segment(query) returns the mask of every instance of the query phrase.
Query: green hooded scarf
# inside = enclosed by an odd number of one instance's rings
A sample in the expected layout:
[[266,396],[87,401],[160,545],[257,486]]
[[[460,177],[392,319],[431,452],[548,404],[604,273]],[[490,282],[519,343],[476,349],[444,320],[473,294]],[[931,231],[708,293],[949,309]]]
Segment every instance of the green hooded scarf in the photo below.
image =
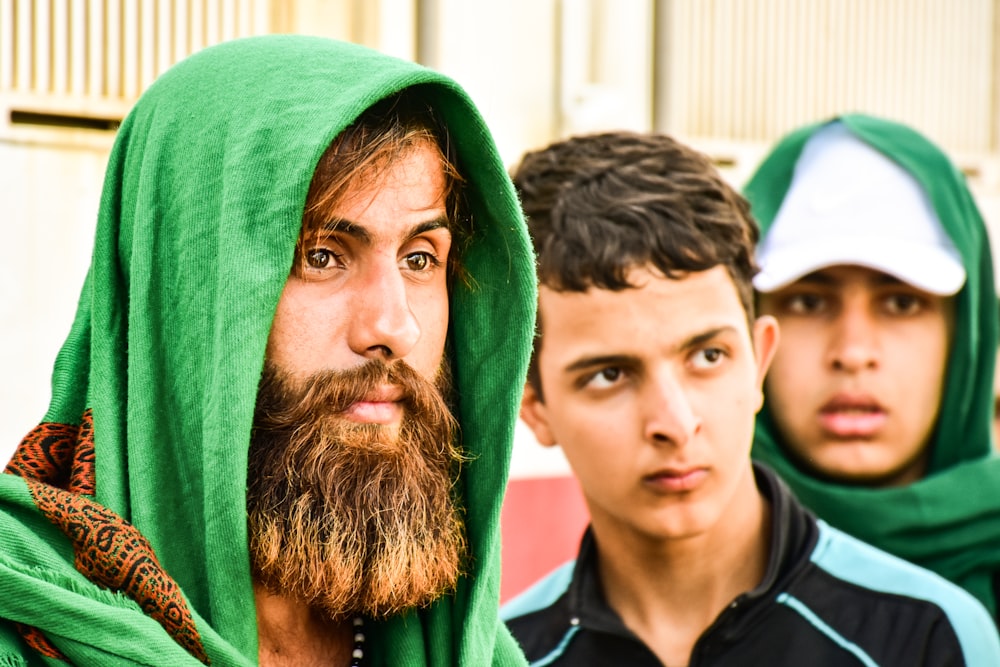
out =
[[148,89],[119,129],[102,194],[93,257],[71,331],[55,363],[51,404],[42,424],[25,439],[0,482],[0,666],[72,663],[86,665],[249,665],[257,662],[257,631],[247,543],[246,488],[248,446],[268,332],[292,262],[310,180],[322,151],[365,109],[386,96],[411,87],[438,112],[456,147],[474,232],[463,254],[468,281],[456,281],[451,293],[450,352],[465,462],[458,482],[471,558],[455,593],[405,615],[367,624],[366,665],[521,665],[525,660],[498,617],[500,516],[519,398],[531,349],[536,296],[533,257],[517,200],[489,131],[471,101],[455,82],[431,70],[354,45],[318,38],[284,35],[237,40],[206,49],[173,67]]
[[[805,505],[831,524],[882,549],[937,572],[971,592],[997,617],[995,579],[1000,569],[1000,460],[992,455],[993,373],[998,341],[998,310],[990,248],[986,229],[962,175],[939,148],[917,132],[894,122],[863,115],[846,115],[838,118],[853,134],[900,165],[921,184],[946,231],[961,254],[968,280],[956,296],[956,320],[938,421],[930,441],[929,469],[925,478],[907,486],[883,489],[852,487],[824,481],[799,468],[787,454],[766,402],[757,424],[752,455],[776,469]],[[765,237],[788,190],[799,155],[807,141],[825,122],[800,129],[784,138],[765,159],[744,190]]]

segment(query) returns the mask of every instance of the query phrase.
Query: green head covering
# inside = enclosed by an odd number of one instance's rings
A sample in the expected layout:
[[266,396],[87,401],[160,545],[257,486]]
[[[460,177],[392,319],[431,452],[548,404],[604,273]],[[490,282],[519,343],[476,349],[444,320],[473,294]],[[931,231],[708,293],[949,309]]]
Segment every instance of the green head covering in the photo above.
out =
[[[775,468],[803,502],[828,522],[874,545],[930,569],[966,588],[996,614],[993,579],[1000,568],[1000,460],[992,456],[993,373],[998,341],[998,312],[991,254],[986,229],[962,175],[939,148],[914,130],[884,119],[854,114],[837,118],[851,133],[901,166],[917,180],[927,194],[939,220],[961,254],[968,280],[956,296],[956,320],[938,421],[930,442],[929,468],[925,479],[903,487],[876,489],[851,487],[821,480],[798,467],[789,458],[766,402],[757,424],[752,455]],[[807,141],[827,123],[818,123],[793,132],[778,143],[744,189],[765,238],[789,188],[797,161]]]
[[[419,611],[367,626],[370,665],[522,664],[523,658],[499,619],[499,518],[521,388],[530,353],[535,307],[533,256],[515,195],[484,121],[459,86],[441,74],[358,46],[317,38],[285,35],[236,40],[204,50],[173,67],[148,89],[121,127],[107,169],[91,266],[72,329],[55,365],[52,402],[43,425],[29,436],[0,480],[0,619],[0,665],[60,662],[59,654],[75,664],[197,664],[196,655],[220,665],[257,663],[257,632],[247,544],[246,491],[247,454],[257,389],[273,315],[290,269],[308,188],[317,160],[333,139],[370,105],[407,87],[429,102],[448,129],[458,156],[474,231],[463,257],[469,280],[456,282],[451,294],[450,348],[462,441],[468,459],[457,485],[463,506],[472,561],[456,592]],[[78,471],[90,468],[96,488]]]

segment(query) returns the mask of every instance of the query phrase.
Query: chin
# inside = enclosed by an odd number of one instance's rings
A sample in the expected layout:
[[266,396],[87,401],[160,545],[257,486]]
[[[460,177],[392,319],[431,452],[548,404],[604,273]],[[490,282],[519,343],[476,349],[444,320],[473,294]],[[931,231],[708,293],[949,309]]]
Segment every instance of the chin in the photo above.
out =
[[885,484],[900,472],[887,466],[867,460],[845,461],[841,455],[838,460],[825,465],[820,465],[813,468],[814,472],[820,477],[829,481],[852,486],[869,486],[874,487],[886,485]]
[[687,507],[683,508],[674,507],[670,511],[670,516],[659,517],[655,525],[648,527],[647,534],[658,539],[674,541],[695,538],[708,532],[721,520],[718,514],[713,516],[702,508]]

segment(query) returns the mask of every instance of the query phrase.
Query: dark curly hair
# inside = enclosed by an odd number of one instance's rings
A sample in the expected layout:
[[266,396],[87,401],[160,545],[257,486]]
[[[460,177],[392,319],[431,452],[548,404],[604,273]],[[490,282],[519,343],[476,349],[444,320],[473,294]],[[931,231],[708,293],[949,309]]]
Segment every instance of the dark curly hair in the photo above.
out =
[[[753,276],[757,271],[753,251],[760,234],[746,200],[723,179],[706,156],[664,134],[621,132],[576,136],[526,154],[511,175],[519,193],[537,255],[538,283],[555,291],[583,292],[592,287],[617,291],[633,287],[627,276],[633,268],[650,267],[673,280],[723,264],[734,282],[749,322],[754,318]],[[536,357],[544,323],[540,321],[528,378],[537,394],[542,397]]]

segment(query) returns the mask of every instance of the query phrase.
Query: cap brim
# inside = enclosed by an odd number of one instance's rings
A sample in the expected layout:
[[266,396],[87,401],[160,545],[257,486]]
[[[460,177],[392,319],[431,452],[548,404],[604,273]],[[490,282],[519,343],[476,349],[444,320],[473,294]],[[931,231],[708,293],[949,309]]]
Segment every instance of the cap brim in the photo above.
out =
[[782,247],[780,251],[770,251],[753,281],[755,289],[762,292],[776,291],[815,271],[837,265],[857,265],[883,272],[928,293],[943,296],[953,295],[961,289],[967,278],[964,267],[941,250],[922,244],[911,244],[901,240],[893,240],[891,250],[873,243],[871,238],[825,238],[822,243],[804,243]]

